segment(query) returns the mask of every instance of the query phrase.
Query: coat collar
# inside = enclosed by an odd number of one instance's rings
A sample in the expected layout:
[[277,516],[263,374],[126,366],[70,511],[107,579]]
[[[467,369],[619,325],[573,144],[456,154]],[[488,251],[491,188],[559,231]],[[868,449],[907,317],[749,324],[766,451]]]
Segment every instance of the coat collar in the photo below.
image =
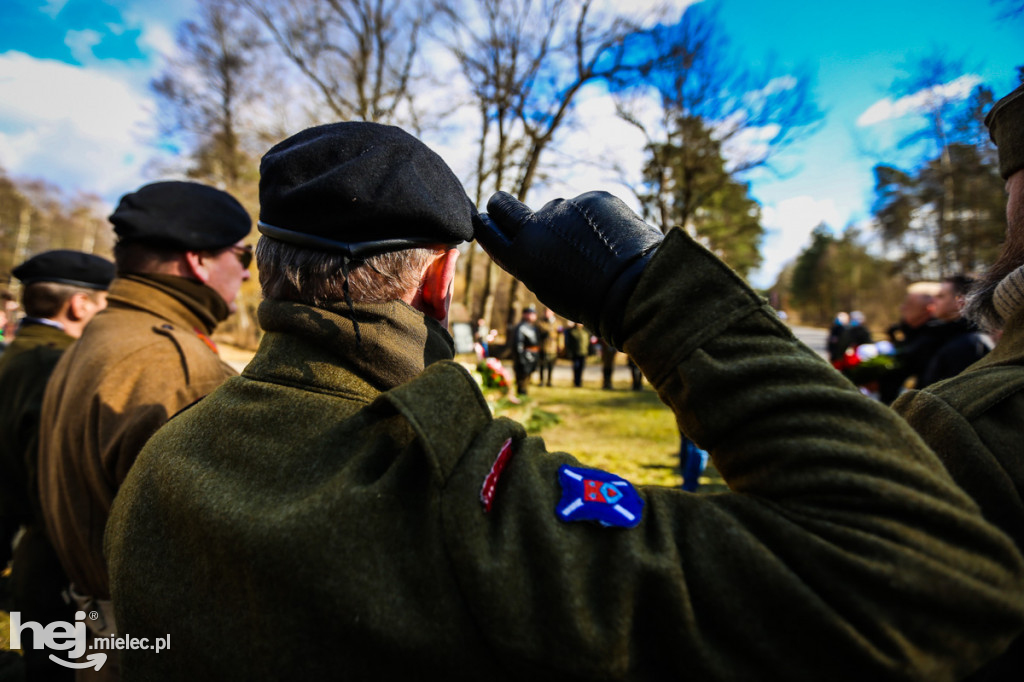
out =
[[[264,300],[259,307],[258,318],[265,333],[255,357],[243,372],[243,377],[298,386],[311,390],[344,395],[369,402],[380,393],[405,383],[419,375],[425,367],[439,360],[452,359],[454,346],[449,333],[434,320],[400,301],[381,303],[355,303],[351,312],[343,302],[317,307],[286,301]],[[357,342],[352,319],[354,313],[361,335],[361,342]]]
[[195,295],[194,288],[197,284],[183,278],[152,278],[146,275],[129,274],[115,278],[110,287],[108,294],[108,310],[126,309],[136,309],[150,313],[179,326],[207,334],[212,333],[218,322],[217,316],[211,311],[209,302],[203,300]]

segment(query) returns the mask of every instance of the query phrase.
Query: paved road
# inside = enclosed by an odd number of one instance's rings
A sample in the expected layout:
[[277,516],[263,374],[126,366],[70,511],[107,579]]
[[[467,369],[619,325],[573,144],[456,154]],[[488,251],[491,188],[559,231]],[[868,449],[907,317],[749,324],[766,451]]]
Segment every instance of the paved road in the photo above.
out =
[[793,326],[792,329],[797,338],[813,350],[817,351],[823,357],[827,358],[826,344],[828,333],[827,329],[816,328],[797,326]]

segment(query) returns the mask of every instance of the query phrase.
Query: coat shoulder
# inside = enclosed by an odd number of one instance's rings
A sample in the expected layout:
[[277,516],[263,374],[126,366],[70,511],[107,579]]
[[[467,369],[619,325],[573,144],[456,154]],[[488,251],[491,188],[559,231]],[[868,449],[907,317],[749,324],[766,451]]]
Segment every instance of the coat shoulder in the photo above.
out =
[[471,446],[476,436],[491,423],[493,418],[481,391],[466,369],[454,362],[447,361],[432,364],[418,377],[381,395],[377,402],[383,401],[394,407],[408,422],[444,474],[449,473],[461,457]]

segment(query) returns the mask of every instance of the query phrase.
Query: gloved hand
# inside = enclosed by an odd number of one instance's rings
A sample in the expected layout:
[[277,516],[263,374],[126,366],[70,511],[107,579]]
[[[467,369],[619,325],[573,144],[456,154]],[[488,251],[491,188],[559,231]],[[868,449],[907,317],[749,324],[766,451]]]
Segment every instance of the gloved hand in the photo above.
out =
[[497,192],[488,202],[488,214],[480,214],[475,220],[476,239],[501,267],[524,283],[543,303],[562,316],[584,324],[621,349],[620,329],[626,303],[647,263],[664,237],[661,232],[647,224],[620,200],[607,192],[588,192],[573,199],[552,201],[535,213],[507,193]]

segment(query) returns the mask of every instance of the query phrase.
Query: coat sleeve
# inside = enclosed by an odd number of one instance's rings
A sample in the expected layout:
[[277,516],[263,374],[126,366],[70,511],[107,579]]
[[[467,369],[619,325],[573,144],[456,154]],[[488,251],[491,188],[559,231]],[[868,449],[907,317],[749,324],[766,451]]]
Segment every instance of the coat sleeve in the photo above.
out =
[[[698,496],[667,488],[640,488],[645,505],[639,526],[629,529],[557,520],[559,465],[577,463],[567,454],[546,452],[542,441],[505,419],[483,428],[445,478],[443,516],[448,553],[466,603],[498,658],[557,670],[566,677],[831,680],[955,680],[1001,651],[1024,624],[1024,572],[1020,556],[1008,538],[983,520],[976,505],[956,487],[935,456],[909,426],[886,407],[868,399],[789,332],[772,311],[727,267],[679,231],[670,233],[638,285],[625,316],[626,348],[676,415],[682,430],[710,453],[732,492]],[[514,454],[498,480],[490,512],[481,505],[480,490],[507,439]]]

